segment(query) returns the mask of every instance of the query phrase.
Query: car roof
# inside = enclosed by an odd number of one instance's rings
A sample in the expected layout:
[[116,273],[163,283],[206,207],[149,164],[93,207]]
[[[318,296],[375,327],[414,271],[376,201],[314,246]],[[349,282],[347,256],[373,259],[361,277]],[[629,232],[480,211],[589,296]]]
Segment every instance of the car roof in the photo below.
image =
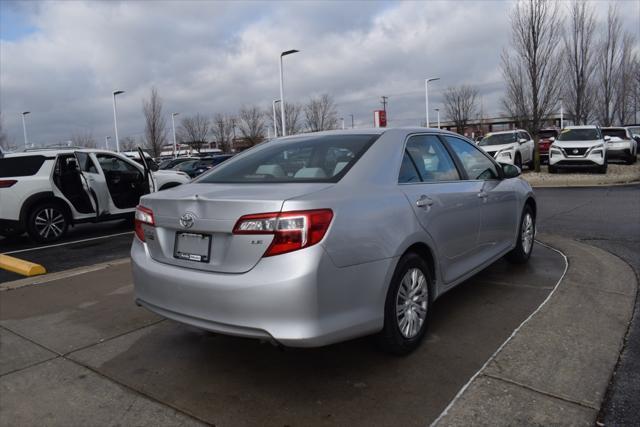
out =
[[71,154],[75,152],[97,153],[114,154],[119,154],[112,151],[97,149],[89,149],[85,148],[81,149],[77,148],[62,148],[60,149],[50,149],[32,150],[20,152],[9,153],[5,153],[5,158],[11,157],[34,156],[39,155],[51,157],[60,154]]
[[595,125],[574,125],[570,126],[565,126],[564,129],[595,129],[599,128]]
[[519,132],[527,132],[526,130],[522,129],[513,129],[511,130],[500,131],[490,132],[486,134],[488,135],[492,135],[507,134]]
[[626,130],[626,127],[603,127],[600,129],[605,130]]

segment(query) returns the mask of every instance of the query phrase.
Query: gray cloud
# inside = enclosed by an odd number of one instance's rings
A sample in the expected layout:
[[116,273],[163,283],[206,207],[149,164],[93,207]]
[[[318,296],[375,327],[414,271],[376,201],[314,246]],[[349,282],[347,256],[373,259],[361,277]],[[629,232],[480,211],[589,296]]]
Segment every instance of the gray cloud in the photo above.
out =
[[[127,91],[118,98],[120,136],[141,136],[144,130],[141,101],[154,84],[165,102],[166,112],[177,111],[184,114],[234,112],[243,104],[258,104],[267,108],[278,95],[278,55],[281,50],[296,48],[303,52],[285,59],[286,95],[287,101],[305,101],[311,95],[327,92],[334,96],[342,116],[355,115],[357,126],[369,126],[381,95],[390,96],[389,113],[392,125],[412,125],[424,120],[424,78],[431,75],[443,78],[431,87],[431,108],[439,107],[442,92],[447,86],[468,83],[479,87],[487,114],[498,114],[502,85],[498,64],[501,50],[509,41],[508,13],[512,3],[500,1],[360,2],[150,2],[27,2],[26,8],[12,3],[38,31],[15,40],[0,40],[0,105],[5,127],[13,140],[23,142],[19,111],[32,110],[28,126],[31,141],[44,144],[67,140],[75,131],[90,131],[99,142],[113,133],[111,91],[119,88]],[[637,34],[638,2],[620,2],[625,28]],[[604,14],[607,4],[599,1],[595,7]]]

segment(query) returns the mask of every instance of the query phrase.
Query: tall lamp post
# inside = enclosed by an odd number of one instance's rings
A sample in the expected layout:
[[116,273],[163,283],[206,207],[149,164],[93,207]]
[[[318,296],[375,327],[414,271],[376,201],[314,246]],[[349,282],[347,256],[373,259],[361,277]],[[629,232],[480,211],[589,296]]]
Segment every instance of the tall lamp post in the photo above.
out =
[[440,129],[440,112],[439,114],[440,109],[438,108],[433,109],[436,111],[437,115],[437,128]]
[[280,106],[281,112],[282,136],[286,136],[286,130],[285,111],[284,107],[285,103],[283,83],[283,57],[292,54],[299,52],[299,50],[292,49],[294,50],[290,50],[282,52],[280,56],[280,65],[279,69],[280,73],[280,102],[281,102]]
[[117,90],[113,91],[113,103],[114,121],[114,125],[116,144],[116,151],[120,153],[119,139],[118,135],[117,120],[116,97],[118,95],[124,93],[124,91],[120,90]]
[[426,127],[430,127],[429,116],[429,103],[428,90],[428,86],[429,82],[438,80],[441,78],[437,77],[434,77],[436,78],[426,78],[425,81],[425,93],[426,123]]
[[112,138],[109,136],[105,136],[105,148],[108,152],[109,148],[109,140]]
[[564,128],[563,123],[563,98],[559,98],[560,104],[560,128],[562,129]]
[[22,119],[23,128],[24,138],[25,149],[29,148],[28,147],[28,139],[26,125],[25,116],[31,113],[29,111],[25,111],[21,113]]
[[345,128],[345,121],[344,117],[341,117],[340,119],[341,121],[341,125],[343,131]]
[[273,100],[272,101],[273,118],[274,134],[274,138],[278,138],[277,124],[276,105],[276,104],[280,102],[280,100],[279,99],[275,99]]
[[175,117],[180,114],[176,112],[173,112],[172,115],[172,120],[173,138],[174,158],[177,158],[177,143],[176,138],[175,121]]
[[351,120],[351,127],[353,130],[354,126],[354,115],[352,114],[350,114]]

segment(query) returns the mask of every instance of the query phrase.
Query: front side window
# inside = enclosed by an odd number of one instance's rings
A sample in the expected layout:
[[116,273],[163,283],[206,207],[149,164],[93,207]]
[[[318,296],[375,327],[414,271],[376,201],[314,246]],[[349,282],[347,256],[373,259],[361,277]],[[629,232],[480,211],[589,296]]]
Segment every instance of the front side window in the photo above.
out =
[[202,183],[263,183],[322,182],[338,182],[378,137],[378,135],[329,135],[315,136],[308,136],[266,143],[247,152],[224,162],[195,182]]
[[[436,135],[417,135],[410,137],[406,144],[405,157],[408,157],[409,163],[404,159],[399,179],[414,179],[409,164],[412,164],[419,179],[424,182],[433,182],[459,180],[460,178],[457,170],[452,159]],[[406,183],[415,181],[403,181]]]
[[97,154],[98,161],[101,167],[105,173],[110,172],[136,172],[140,173],[140,170],[131,164],[117,157],[106,154]]
[[460,160],[470,180],[482,180],[499,179],[499,174],[496,166],[489,158],[473,145],[459,138],[448,136],[443,136],[450,147]]
[[93,173],[97,174],[98,172],[96,167],[94,163],[88,154],[84,152],[76,152],[76,157],[79,163],[80,170],[84,172]]

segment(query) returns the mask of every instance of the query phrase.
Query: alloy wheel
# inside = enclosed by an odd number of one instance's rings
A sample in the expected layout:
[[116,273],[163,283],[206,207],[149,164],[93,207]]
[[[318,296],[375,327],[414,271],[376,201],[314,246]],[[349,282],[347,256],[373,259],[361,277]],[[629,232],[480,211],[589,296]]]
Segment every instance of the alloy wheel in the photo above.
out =
[[423,272],[417,268],[411,268],[405,274],[398,289],[396,300],[396,318],[398,327],[403,337],[408,338],[413,338],[419,334],[427,315],[428,303],[428,282]]
[[64,231],[66,221],[62,212],[55,208],[47,207],[38,212],[34,219],[34,225],[37,232],[41,238],[48,240],[58,238]]
[[531,214],[528,211],[523,218],[522,227],[522,237],[521,235],[522,243],[522,248],[527,255],[531,250],[533,244],[534,238],[534,233],[535,229],[533,219]]

